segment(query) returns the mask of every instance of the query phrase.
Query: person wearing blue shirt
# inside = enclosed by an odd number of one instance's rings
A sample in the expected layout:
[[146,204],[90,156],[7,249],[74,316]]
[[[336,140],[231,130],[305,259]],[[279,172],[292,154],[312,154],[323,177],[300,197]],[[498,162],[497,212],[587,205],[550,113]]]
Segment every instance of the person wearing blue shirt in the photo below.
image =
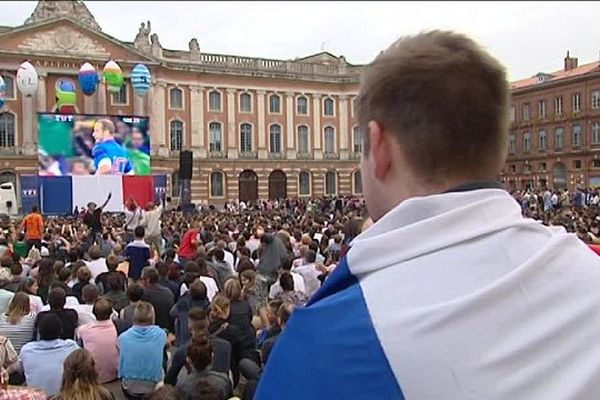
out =
[[96,171],[96,175],[116,175],[129,174],[133,172],[133,166],[128,157],[127,150],[114,139],[115,127],[112,121],[108,119],[99,119],[94,126],[93,136],[96,142],[95,146],[92,150],[92,155],[94,158],[94,164]]

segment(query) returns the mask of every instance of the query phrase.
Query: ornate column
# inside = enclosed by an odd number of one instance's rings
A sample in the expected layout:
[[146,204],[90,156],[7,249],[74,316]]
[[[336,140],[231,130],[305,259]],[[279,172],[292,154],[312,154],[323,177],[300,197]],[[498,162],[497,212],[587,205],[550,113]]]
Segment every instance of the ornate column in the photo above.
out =
[[260,89],[257,93],[257,100],[258,122],[257,127],[258,147],[257,147],[259,159],[268,159],[268,146],[266,138],[268,134],[267,133],[266,125],[265,120],[265,99],[266,91]]
[[99,114],[106,114],[107,112],[107,90],[106,85],[104,82],[100,82],[97,89],[98,93],[98,105],[97,110]]
[[151,138],[151,146],[155,147],[159,156],[165,157],[169,155],[169,149],[166,145],[166,138],[168,135],[165,118],[165,95],[166,83],[158,80],[153,86],[149,95],[151,96],[150,100],[152,105],[151,122],[151,129],[154,134]]
[[345,160],[349,158],[349,134],[348,119],[348,95],[342,95],[338,97],[340,106],[339,110],[339,120],[340,134],[339,138],[340,142],[340,159]]
[[35,150],[33,134],[34,110],[33,103],[34,99],[32,95],[28,97],[21,94],[21,121],[22,144],[23,154],[27,155],[31,155],[35,154]]
[[38,84],[36,96],[37,106],[37,112],[48,112],[47,108],[46,89],[46,81],[47,73],[38,73]]
[[237,126],[236,128],[235,109],[235,97],[236,89],[227,89],[227,101],[228,137],[227,143],[228,147],[228,158],[237,159],[238,157],[238,150],[236,138]]
[[313,152],[315,159],[323,159],[323,150],[321,144],[321,125],[320,121],[321,117],[321,94],[313,94],[313,107],[312,111],[313,115],[313,127],[312,132],[313,136],[312,145]]
[[131,94],[133,98],[133,111],[134,115],[139,116],[144,116],[145,114],[145,106],[144,97],[140,96],[139,96],[134,92],[136,91],[132,91]]
[[201,157],[205,158],[207,155],[207,151],[204,138],[204,87],[197,85],[191,85],[190,88],[191,126],[191,140],[192,150],[195,157]]
[[286,137],[287,159],[296,159],[296,152],[294,140],[295,129],[294,124],[294,92],[286,92]]

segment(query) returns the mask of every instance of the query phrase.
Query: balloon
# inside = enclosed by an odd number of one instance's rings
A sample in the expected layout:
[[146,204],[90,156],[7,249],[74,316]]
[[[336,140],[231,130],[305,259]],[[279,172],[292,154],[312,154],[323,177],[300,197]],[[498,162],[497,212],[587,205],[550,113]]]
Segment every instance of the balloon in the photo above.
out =
[[103,75],[109,91],[112,92],[119,92],[123,84],[123,76],[122,71],[119,65],[115,62],[111,60],[106,63],[103,70]]
[[151,85],[151,76],[150,72],[147,67],[143,64],[137,64],[133,69],[131,73],[131,80],[134,92],[139,96],[144,96],[149,92]]
[[33,65],[26,61],[20,65],[16,77],[17,81],[17,85],[19,89],[26,97],[30,97],[36,92],[38,83],[38,75]]
[[94,67],[90,63],[86,62],[81,67],[79,71],[78,78],[79,84],[84,95],[90,96],[94,94],[96,91],[98,83],[98,75]]
[[74,114],[76,111],[76,88],[74,83],[69,79],[63,79],[58,80],[56,84],[56,104],[58,113],[70,114]]

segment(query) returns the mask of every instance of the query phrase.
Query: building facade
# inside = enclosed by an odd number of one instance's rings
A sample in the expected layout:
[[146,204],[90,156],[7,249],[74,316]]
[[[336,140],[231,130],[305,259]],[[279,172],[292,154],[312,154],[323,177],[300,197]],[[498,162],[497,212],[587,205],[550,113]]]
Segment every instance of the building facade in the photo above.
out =
[[[362,133],[355,123],[353,101],[358,91],[361,66],[350,65],[343,57],[336,57],[326,52],[294,60],[276,60],[202,53],[196,39],[190,40],[188,52],[162,48],[158,35],[151,32],[151,22],[143,23],[133,42],[120,41],[104,33],[82,1],[40,1],[30,17],[19,27],[0,27],[0,72],[7,85],[6,105],[0,110],[0,180],[18,180],[19,174],[37,174],[37,112],[52,112],[55,104],[55,84],[60,79],[69,78],[76,82],[80,65],[89,61],[99,72],[109,59],[119,62],[126,79],[120,93],[110,93],[102,82],[94,96],[84,96],[78,87],[77,106],[79,113],[149,116],[150,120],[153,173],[168,175],[173,196],[178,196],[179,151],[190,150],[194,153],[192,200],[217,203],[232,199],[250,200],[255,198],[308,197],[327,195],[360,195],[362,191],[359,160],[362,149]],[[37,70],[39,77],[37,94],[26,98],[18,91],[15,80],[18,65],[28,59]],[[142,62],[151,70],[153,83],[150,92],[145,98],[134,95],[128,75],[134,65]]]
[[546,187],[574,190],[578,187],[593,187],[600,186],[600,60],[579,66],[577,58],[572,57],[567,53],[563,69],[550,74],[540,73],[530,78],[512,83],[512,105],[510,113],[510,131],[508,141],[508,158],[501,178],[508,188],[521,190],[529,187],[539,189]]

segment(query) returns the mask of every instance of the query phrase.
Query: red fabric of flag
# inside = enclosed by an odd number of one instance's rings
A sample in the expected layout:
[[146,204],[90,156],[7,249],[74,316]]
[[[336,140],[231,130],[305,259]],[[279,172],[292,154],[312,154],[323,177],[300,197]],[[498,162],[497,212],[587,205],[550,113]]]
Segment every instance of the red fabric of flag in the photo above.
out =
[[145,208],[149,202],[154,201],[154,184],[152,176],[123,176],[123,204],[129,199],[133,199],[141,207]]

